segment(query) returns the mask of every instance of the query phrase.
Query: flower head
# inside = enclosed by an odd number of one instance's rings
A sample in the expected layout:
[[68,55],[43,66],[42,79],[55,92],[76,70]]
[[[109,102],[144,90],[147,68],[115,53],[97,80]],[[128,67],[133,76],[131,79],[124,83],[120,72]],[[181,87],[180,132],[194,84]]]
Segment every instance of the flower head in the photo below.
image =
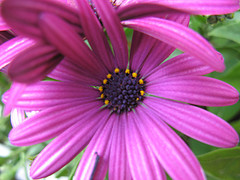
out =
[[[84,61],[80,64],[65,57],[48,76],[59,81],[43,81],[27,86],[15,104],[16,111],[22,115],[24,111],[37,113],[26,118],[17,118],[15,113],[12,119],[13,129],[10,133],[9,138],[11,143],[18,146],[24,146],[36,144],[56,137],[37,157],[32,164],[30,173],[33,178],[43,178],[57,171],[69,162],[87,146],[86,150],[81,160],[75,175],[76,179],[103,179],[109,170],[109,179],[157,179],[166,179],[164,170],[174,179],[205,179],[199,162],[187,146],[168,125],[191,137],[208,144],[219,147],[233,147],[238,143],[239,139],[235,130],[220,118],[194,105],[207,106],[217,106],[232,105],[238,101],[239,93],[231,86],[221,81],[207,77],[202,76],[215,70],[202,62],[203,58],[196,54],[195,50],[208,59],[219,54],[211,48],[203,48],[207,43],[185,27],[168,21],[151,18],[125,21],[122,23],[150,34],[164,41],[159,41],[138,31],[134,31],[129,62],[128,55],[127,41],[117,15],[113,13],[109,16],[112,6],[103,6],[95,0],[96,9],[112,43],[113,54],[101,25],[87,1],[80,1],[79,6],[82,12],[88,11],[81,16],[82,28],[90,45],[91,49],[85,44],[73,27],[57,16],[50,13],[42,13],[40,22],[42,30],[61,53],[76,60],[80,57]],[[172,45],[177,45],[188,52],[167,61],[163,62],[175,48],[163,42],[168,42]],[[154,20],[160,23],[163,29],[169,26],[175,28],[184,35],[180,38],[170,34],[175,32],[158,30]],[[190,38],[195,38],[201,48],[197,49],[191,46]],[[173,16],[176,22],[185,22],[185,16]],[[9,96],[18,86],[10,90],[3,98],[4,102],[8,101]],[[153,25],[143,28],[139,27],[143,21]],[[64,36],[64,32],[69,32],[68,36]],[[56,29],[56,24],[62,29]]]
[[[205,0],[182,1],[156,0],[139,0],[135,1],[123,0],[113,0],[109,2],[108,0],[42,0],[5,0],[2,4],[1,12],[6,22],[16,34],[20,36],[25,36],[34,40],[34,44],[30,43],[33,41],[17,37],[2,48],[2,52],[8,51],[11,57],[4,60],[11,64],[8,73],[9,77],[14,81],[25,83],[31,83],[43,79],[61,60],[63,56],[67,57],[76,64],[82,65],[87,63],[82,56],[80,52],[85,52],[85,49],[78,43],[74,44],[79,47],[73,55],[67,50],[72,47],[65,43],[71,38],[78,42],[80,38],[86,37],[90,38],[87,31],[82,29],[82,24],[96,21],[96,19],[87,14],[90,8],[95,12],[94,15],[98,17],[100,21],[106,18],[103,16],[112,16],[113,13],[117,15],[111,24],[103,24],[110,31],[115,31],[115,27],[120,26],[119,20],[126,26],[139,30],[144,33],[150,34],[148,27],[149,23],[158,24],[163,31],[170,31],[162,25],[174,27],[175,31],[175,24],[179,22],[174,19],[179,15],[200,14],[213,14],[230,13],[236,11],[239,7],[239,0],[228,0],[227,2],[222,0],[211,1]],[[204,55],[202,58],[204,62],[212,66],[216,70],[221,72],[224,68],[222,62],[216,61],[216,55],[212,54],[212,60],[208,61]],[[71,32],[66,31],[66,26],[62,30],[58,22],[52,21],[45,21],[48,16],[55,16],[61,19],[70,26]],[[19,47],[11,48],[16,42],[22,45],[21,51],[19,51]],[[97,52],[95,47],[97,43],[90,45],[94,48],[97,55],[101,55],[101,52]],[[167,19],[174,22],[173,24],[163,21],[160,19]],[[58,44],[66,45],[64,52]],[[53,39],[52,33],[58,36],[59,40]],[[183,34],[178,29],[174,36]],[[154,17],[158,19],[145,19],[142,17]],[[94,22],[91,28],[100,28],[94,26],[98,26]],[[123,50],[117,50],[115,54],[120,54]],[[87,4],[90,5],[87,9],[82,8]],[[123,22],[127,20],[140,20],[138,21]],[[198,47],[197,40],[194,46]],[[122,41],[116,40],[115,44]],[[76,33],[79,38],[75,39]],[[185,23],[180,23],[187,25],[187,19]],[[85,19],[86,15],[90,19]],[[137,22],[139,26],[133,24]],[[10,46],[11,54],[8,50]],[[194,49],[197,55],[199,53]],[[34,50],[34,54],[30,53]],[[126,56],[126,52],[122,55]],[[109,33],[110,37],[113,34]],[[122,38],[123,34],[122,35],[118,38]],[[175,39],[172,43],[175,44]],[[109,13],[102,13],[107,11]],[[75,34],[71,36],[68,34]]]

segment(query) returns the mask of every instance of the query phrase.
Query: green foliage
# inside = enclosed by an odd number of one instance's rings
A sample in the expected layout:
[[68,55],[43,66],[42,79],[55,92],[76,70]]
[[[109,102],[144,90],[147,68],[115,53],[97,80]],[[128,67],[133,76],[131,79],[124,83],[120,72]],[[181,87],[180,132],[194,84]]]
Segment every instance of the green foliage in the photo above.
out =
[[240,178],[240,173],[239,169],[240,165],[240,147],[235,147],[237,148],[227,149],[222,149],[216,150],[200,156],[198,158],[203,168],[208,175],[213,178],[219,180],[239,180]]

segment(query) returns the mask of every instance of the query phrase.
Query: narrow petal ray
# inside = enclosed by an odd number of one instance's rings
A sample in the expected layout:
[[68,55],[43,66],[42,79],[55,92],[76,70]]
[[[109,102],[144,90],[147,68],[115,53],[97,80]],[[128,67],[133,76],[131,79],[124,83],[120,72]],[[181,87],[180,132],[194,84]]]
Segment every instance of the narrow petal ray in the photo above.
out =
[[176,133],[172,130],[164,123],[153,113],[151,111],[147,111],[146,107],[139,106],[136,113],[137,113],[136,119],[135,121],[140,130],[141,134],[143,135],[144,139],[150,147],[154,154],[168,174],[174,179],[200,179],[204,180],[205,178],[199,163],[194,155],[187,146]]
[[89,111],[89,113],[86,113],[85,116],[65,131],[50,143],[37,157],[34,161],[31,167],[30,172],[31,176],[35,179],[38,179],[46,177],[57,171],[72,160],[76,155],[82,151],[89,142],[92,137],[101,124],[105,124],[106,120],[107,120],[109,115],[105,111],[101,111],[93,113],[94,112]]
[[147,88],[147,92],[154,95],[161,97],[193,104],[205,106],[223,106],[232,105],[236,103],[239,99],[239,94],[237,90],[233,87],[226,83],[222,81],[208,77],[198,76],[181,76],[177,77],[172,77],[160,79],[157,78],[150,83]]
[[194,56],[205,63],[213,68],[218,71],[223,71],[225,67],[222,60],[222,56],[202,37],[198,34],[192,30],[191,30],[186,27],[168,20],[153,18],[140,18],[142,19],[128,20],[122,22],[125,26],[144,33],[156,38],[181,50]]
[[191,137],[213,146],[229,148],[229,147],[233,147],[237,145],[239,141],[238,135],[234,129],[225,121],[217,116],[208,112],[197,107],[185,104],[158,98],[148,97],[143,103],[148,106],[155,111],[158,116],[165,121],[174,128]]
[[102,106],[95,102],[88,102],[90,103],[79,101],[64,104],[46,109],[27,119],[21,124],[15,128],[11,130],[9,135],[9,139],[11,143],[17,146],[22,146],[31,145],[43,142],[55,137],[62,133],[65,130],[75,123],[80,120],[84,117],[85,113],[95,113]]
[[92,0],[92,1],[96,7],[98,13],[105,27],[112,44],[115,55],[117,62],[118,67],[124,69],[126,69],[128,62],[128,53],[127,40],[121,24],[119,18],[112,7],[111,3],[105,0]]
[[[97,131],[91,140],[84,154],[76,171],[75,178],[78,179],[104,179],[105,176],[108,168],[109,154],[112,141],[112,131],[113,127],[116,122],[116,115],[114,114],[113,113],[106,123],[99,127]],[[99,159],[96,163],[96,155]]]
[[158,180],[166,179],[165,175],[163,171],[159,171],[160,167],[159,166],[155,156],[152,154],[148,144],[146,143],[142,137],[142,136],[137,128],[133,118],[133,113],[129,113],[125,123],[125,136],[127,155],[128,160],[131,172],[133,179],[143,179],[147,177],[149,180],[160,179]]

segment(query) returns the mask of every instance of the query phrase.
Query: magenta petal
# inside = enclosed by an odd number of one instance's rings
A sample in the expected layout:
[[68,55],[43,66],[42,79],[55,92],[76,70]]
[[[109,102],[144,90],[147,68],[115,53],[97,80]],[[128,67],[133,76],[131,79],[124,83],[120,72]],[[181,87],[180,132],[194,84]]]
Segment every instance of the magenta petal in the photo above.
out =
[[207,77],[197,76],[180,76],[178,77],[172,77],[160,79],[156,79],[150,83],[147,87],[147,92],[157,96],[166,98],[180,101],[198,105],[207,106],[226,106],[235,104],[239,99],[239,93],[235,88],[224,82],[219,80]]
[[3,111],[4,116],[8,115],[11,111],[13,107],[15,107],[16,104],[18,100],[21,96],[26,87],[26,84],[21,84],[16,82],[14,83],[13,83],[9,92],[8,101],[7,99],[4,109],[4,113]]
[[114,63],[113,55],[111,50],[104,32],[103,31],[102,26],[99,21],[94,12],[89,4],[89,1],[83,0],[78,0],[79,8],[79,15],[84,33],[88,40],[92,48],[95,53],[102,61],[109,71],[112,71],[116,65],[112,63]]
[[71,62],[68,58],[64,58],[54,69],[50,74],[48,74],[49,77],[60,81],[69,82],[74,82],[74,83],[78,82],[81,84],[83,83],[90,86],[95,86],[93,85],[99,84],[99,80],[96,79],[94,75],[90,76],[85,70],[80,68]]
[[179,55],[163,63],[159,66],[158,66],[153,70],[149,76],[147,76],[146,81],[151,82],[157,79],[164,78],[189,75],[199,75],[204,75],[213,72],[213,69],[194,57],[184,53],[184,54]]
[[[164,61],[175,49],[175,48],[152,37],[134,30],[131,51],[130,64],[132,68],[140,71],[145,76],[154,68]],[[177,15],[169,15],[168,14],[167,19],[181,24],[185,26],[188,26],[189,22],[189,15],[183,14],[179,14]]]
[[[191,14],[210,15],[215,15],[231,13],[239,9],[239,1],[237,0],[216,0],[212,1],[206,0],[177,0],[179,1],[173,0],[160,0],[162,1],[156,0],[147,0],[147,3],[152,4],[158,6],[162,6],[186,12]],[[123,1],[123,6],[125,5],[146,3],[146,0],[134,0],[130,1]]]
[[86,69],[86,72],[89,72],[89,74],[93,74],[101,79],[101,75],[104,76],[108,73],[107,72],[105,68],[101,63],[94,55],[94,54],[84,42],[82,38],[79,35],[77,31],[75,31],[73,27],[62,19],[57,16],[53,14],[42,13],[39,21],[40,27],[49,41],[56,46],[56,47],[63,55],[68,57],[73,63],[77,65],[81,68]]
[[111,150],[110,149],[109,166],[109,171],[108,175],[109,179],[126,180],[131,180],[131,175],[127,159],[127,154],[125,146],[126,140],[125,142],[124,131],[124,125],[126,120],[125,116],[122,116],[118,118],[120,119],[116,119],[117,123],[116,122],[113,128]]
[[130,168],[133,179],[142,179],[142,177],[147,177],[147,179],[152,180],[156,179],[156,177],[159,179],[166,179],[166,177],[164,173],[159,166],[156,158],[152,153],[148,143],[146,142],[140,133],[140,130],[135,126],[137,125],[133,122],[135,121],[133,117],[134,115],[133,113],[129,113],[127,118],[125,120],[125,136],[127,155]]
[[49,81],[41,81],[43,82],[36,83],[28,86],[19,98],[15,106],[26,110],[39,110],[55,106],[61,104],[70,103],[76,101],[96,101],[96,99],[99,95],[99,92],[91,87],[90,87],[76,83],[63,82]]
[[56,50],[54,47],[49,45],[42,42],[39,42],[39,43],[26,50],[17,56],[11,63],[8,68],[8,74],[10,78],[14,81],[20,82],[23,83],[31,83],[36,81],[41,80],[46,77],[47,74],[52,71],[57,64],[61,61],[62,57]]
[[205,179],[203,172],[199,163],[194,155],[189,148],[175,132],[164,123],[152,112],[147,110],[146,107],[138,106],[140,107],[136,109],[138,114],[131,117],[136,119],[135,121],[144,139],[151,149],[156,157],[159,161],[168,174],[174,179],[196,179],[201,180]]
[[181,103],[171,101],[158,98],[149,97],[144,101],[145,105],[149,106],[150,108],[155,110],[159,117],[165,121],[170,125],[176,129],[189,136],[203,142],[214,146],[227,148],[236,146],[239,142],[239,138],[237,132],[225,121],[217,116],[197,107]]
[[133,29],[149,35],[177,48],[196,57],[197,58],[218,71],[223,71],[225,67],[222,60],[222,57],[204,38],[192,30],[186,27],[172,21],[150,17],[151,18],[144,18],[132,20],[128,20],[121,22],[126,26]]
[[14,128],[18,126],[19,124],[23,123],[23,122],[25,119],[25,114],[24,110],[22,110],[18,108],[13,108],[15,109],[12,109],[10,118],[12,127]]
[[120,20],[115,11],[111,3],[105,0],[92,0],[93,3],[105,27],[112,44],[115,55],[117,62],[118,67],[122,69],[126,69],[128,62],[128,48],[127,43],[126,36],[124,32],[123,27],[120,22]]
[[109,115],[106,111],[102,111],[96,113],[90,112],[85,115],[81,120],[77,122],[65,131],[55,139],[47,146],[41,152],[34,161],[31,167],[30,172],[32,178],[37,179],[43,178],[52,174],[57,171],[68,163],[79,153],[83,150],[101,124],[105,124],[106,120],[107,120]]
[[0,65],[0,69],[1,69],[7,65],[19,54],[29,48],[35,45],[37,42],[38,41],[34,40],[24,37],[18,36],[20,37],[16,37],[6,42],[0,46],[0,60],[1,58]]
[[100,126],[87,147],[82,157],[79,165],[76,171],[75,178],[78,179],[84,179],[82,180],[89,179],[104,179],[108,169],[109,154],[112,141],[112,135],[113,131],[112,131],[114,124],[118,122],[116,121],[117,117],[114,113],[111,116],[106,123],[102,123],[102,125]]
[[73,24],[78,24],[79,20],[77,14],[77,12],[75,8],[71,8],[69,5],[64,2],[59,1],[39,0],[40,1],[30,0],[26,0],[22,1],[16,0],[7,0],[2,3],[2,14],[4,18],[4,19],[16,32],[29,36],[40,37],[38,36],[42,37],[42,33],[40,28],[38,26],[38,20],[40,13],[44,12],[53,13]]
[[62,133],[64,131],[78,121],[79,121],[84,117],[85,113],[95,113],[98,109],[100,107],[97,102],[85,102],[79,101],[81,102],[75,102],[67,103],[57,106],[52,107],[44,110],[31,117],[27,118],[24,122],[15,128],[11,130],[9,135],[9,139],[11,143],[17,146],[27,146],[40,143],[55,137]]

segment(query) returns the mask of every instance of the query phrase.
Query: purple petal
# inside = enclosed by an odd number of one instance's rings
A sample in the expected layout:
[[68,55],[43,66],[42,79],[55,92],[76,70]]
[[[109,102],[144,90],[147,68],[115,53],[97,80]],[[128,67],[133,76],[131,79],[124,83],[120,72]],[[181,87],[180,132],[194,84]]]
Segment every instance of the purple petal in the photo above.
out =
[[225,67],[222,60],[222,57],[204,38],[192,30],[186,27],[174,22],[168,20],[153,18],[144,18],[132,20],[123,21],[122,23],[126,26],[133,29],[149,35],[177,48],[196,57],[197,58],[218,71],[223,71]]
[[150,5],[152,4],[158,6],[163,6],[186,12],[191,14],[210,15],[214,15],[231,13],[239,9],[239,1],[237,0],[216,0],[212,1],[206,0],[177,0],[179,1],[173,0],[160,0],[162,1],[156,0],[135,0],[133,1],[127,1],[122,3],[121,6],[128,6],[131,4],[144,4],[148,3]]
[[73,27],[62,19],[61,19],[57,16],[53,14],[42,13],[39,22],[40,26],[48,40],[53,44],[54,44],[59,51],[65,56],[66,56],[75,64],[84,69],[91,74],[92,74],[101,79],[107,74],[107,72],[105,68],[98,59],[97,60],[93,53],[89,48],[84,42],[82,38],[79,35],[77,31],[75,31]]
[[113,55],[107,40],[104,32],[103,31],[102,27],[96,15],[92,9],[89,4],[89,1],[83,0],[78,0],[79,8],[79,15],[84,33],[86,36],[93,50],[96,54],[102,61],[108,69],[110,71],[112,71],[116,65],[117,64],[113,64],[114,62]]
[[[75,178],[78,179],[104,179],[108,169],[109,154],[112,141],[112,135],[110,135],[114,132],[112,130],[116,122],[117,116],[113,113],[106,123],[102,123],[102,125],[100,126],[87,147],[87,148],[82,157],[79,165],[76,171]],[[100,158],[97,162],[96,158]]]
[[[141,71],[141,74],[147,75],[149,71],[150,71],[164,61],[175,49],[175,48],[152,37],[144,34],[137,31],[134,31],[131,50],[130,64],[132,68]],[[169,15],[168,14],[167,19],[182,24],[186,26],[189,24],[189,16],[184,14],[179,14],[177,15]],[[148,46],[145,45],[147,44]]]
[[16,103],[15,107],[21,108],[27,110],[39,110],[47,108],[61,104],[69,103],[75,101],[96,101],[96,99],[99,95],[99,92],[91,87],[90,87],[76,83],[61,82],[51,81],[45,81],[30,85],[29,85],[22,94],[21,96]]
[[124,32],[123,27],[120,22],[120,20],[115,11],[111,3],[105,0],[92,0],[93,3],[105,27],[111,42],[115,55],[117,62],[118,67],[122,69],[126,69],[128,62],[128,49],[126,37]]
[[34,40],[24,37],[18,36],[20,37],[16,37],[6,42],[0,46],[0,60],[1,58],[0,65],[0,69],[1,69],[6,66],[19,54],[29,48],[35,45],[37,42],[38,41]]
[[13,108],[15,109],[12,109],[10,118],[12,127],[14,128],[18,126],[19,124],[23,123],[23,122],[25,119],[25,114],[24,110],[22,110],[18,108]]
[[15,107],[16,104],[18,100],[21,96],[26,87],[26,84],[22,84],[15,82],[14,82],[11,87],[11,88],[7,94],[9,93],[8,100],[7,99],[4,109],[4,113],[3,111],[4,116],[7,116],[11,111],[13,107]]
[[102,83],[100,81],[96,79],[96,77],[92,75],[93,76],[88,75],[88,73],[84,71],[86,70],[80,68],[71,62],[68,58],[64,58],[48,76],[51,78],[62,81],[67,82],[72,82],[76,83],[77,82],[81,84],[85,83],[84,84],[92,86],[97,85]]
[[188,147],[182,140],[181,138],[177,136],[175,132],[164,123],[153,113],[144,107],[140,106],[136,109],[137,111],[136,115],[132,116],[132,118],[135,118],[135,122],[139,128],[143,138],[152,150],[155,156],[160,162],[163,167],[170,176],[174,179],[205,179],[203,172],[199,163],[194,155]]
[[65,131],[55,139],[47,146],[41,152],[34,161],[31,167],[30,172],[32,178],[37,179],[43,178],[48,176],[52,174],[57,171],[68,163],[79,153],[84,149],[89,142],[92,137],[101,124],[105,124],[106,120],[107,120],[109,115],[104,111],[100,111],[96,113],[88,112],[81,120],[77,122]]
[[151,82],[147,87],[147,92],[154,95],[175,100],[186,102],[192,104],[200,105],[205,106],[226,106],[235,104],[239,98],[239,93],[235,88],[224,82],[219,80],[207,77],[197,76],[181,76],[177,77],[172,77],[160,79],[156,79]]
[[27,146],[40,143],[48,140],[57,136],[74,124],[84,118],[85,113],[95,113],[102,106],[95,102],[86,102],[78,101],[76,102],[66,103],[46,109],[40,112],[33,116],[28,118],[21,124],[15,128],[11,130],[9,135],[9,139],[11,143],[17,146]]
[[165,121],[174,128],[191,137],[203,142],[214,146],[227,148],[236,146],[239,141],[238,135],[234,129],[225,121],[217,116],[197,107],[177,102],[156,98],[148,97],[143,103],[148,106],[152,109],[158,114],[159,118]]
[[38,21],[40,13],[43,12],[53,13],[69,22],[73,24],[78,24],[79,20],[77,14],[77,10],[74,8],[72,8],[67,4],[63,2],[59,1],[39,0],[41,1],[29,0],[20,1],[18,0],[7,0],[2,3],[2,14],[4,18],[4,19],[11,27],[12,28],[18,33],[23,34],[29,36],[39,37],[43,37],[41,29],[38,26]]
[[196,76],[203,75],[213,72],[213,69],[203,63],[198,59],[196,59],[196,58],[184,53],[184,54],[179,55],[165,62],[153,70],[149,76],[147,76],[146,81],[151,82],[157,79],[164,78],[180,76],[184,76],[189,75],[193,76],[198,75]]
[[17,56],[11,63],[8,68],[8,76],[14,81],[16,81],[22,83],[30,83],[41,80],[46,77],[46,75],[54,69],[56,65],[60,62],[63,57],[59,54],[53,46],[49,45],[45,43],[41,42],[37,44],[26,50]]
[[156,179],[157,176],[159,180],[160,179],[166,179],[166,177],[160,166],[159,166],[155,156],[152,153],[147,143],[141,135],[139,130],[134,122],[133,114],[131,113],[128,117],[125,122],[125,136],[127,155],[128,160],[131,172],[133,179],[142,179],[142,177],[147,177],[149,180],[153,179],[152,180]]
[[120,116],[119,118],[114,121],[117,121],[114,126],[112,132],[113,132],[112,137],[113,138],[112,141],[110,153],[109,162],[109,171],[108,175],[109,179],[125,180],[129,180],[131,179],[131,175],[128,162],[127,159],[127,154],[125,146],[124,127],[125,121],[128,120],[124,117],[126,116]]

